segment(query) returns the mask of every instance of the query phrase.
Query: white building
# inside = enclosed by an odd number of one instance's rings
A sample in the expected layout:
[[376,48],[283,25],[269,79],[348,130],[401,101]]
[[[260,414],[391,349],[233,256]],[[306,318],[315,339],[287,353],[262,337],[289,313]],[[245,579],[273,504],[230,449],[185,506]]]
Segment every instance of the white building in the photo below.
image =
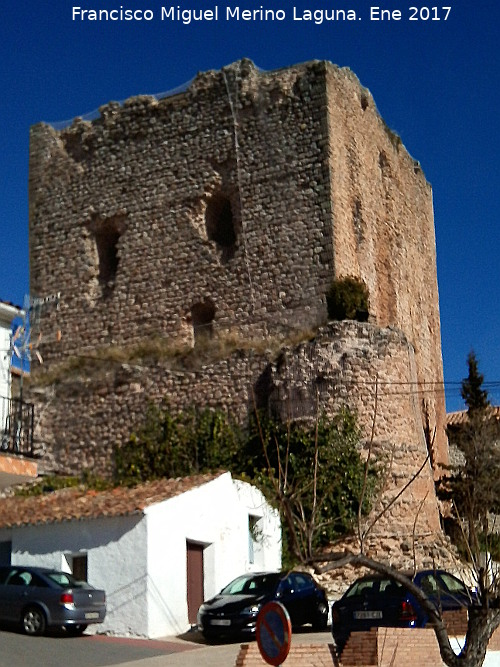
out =
[[7,413],[3,406],[5,399],[11,398],[11,369],[10,365],[11,331],[11,326],[14,319],[23,315],[23,311],[19,308],[6,302],[0,301],[0,400],[2,400],[2,409],[0,409],[0,415],[2,419],[0,426],[3,426],[3,416]]
[[228,472],[217,475],[206,475],[174,480],[160,480],[132,488],[121,488],[100,492],[69,489],[37,497],[0,499],[0,557],[15,564],[34,564],[72,571],[79,577],[85,576],[93,586],[106,589],[108,609],[105,625],[93,626],[95,631],[154,638],[184,633],[195,622],[198,606],[238,575],[248,571],[277,570],[281,565],[281,532],[278,514],[267,502],[259,490],[247,483],[234,480]]

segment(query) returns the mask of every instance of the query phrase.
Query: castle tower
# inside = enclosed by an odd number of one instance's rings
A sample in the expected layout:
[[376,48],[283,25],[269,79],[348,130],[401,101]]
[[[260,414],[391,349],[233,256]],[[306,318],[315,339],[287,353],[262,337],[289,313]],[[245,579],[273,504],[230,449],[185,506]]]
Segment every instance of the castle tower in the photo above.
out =
[[[351,71],[317,61],[264,73],[245,59],[220,70],[199,74],[184,91],[159,99],[144,96],[102,106],[99,117],[91,121],[79,119],[60,131],[42,123],[32,128],[30,162],[30,248],[31,292],[38,296],[60,292],[60,308],[40,323],[48,343],[39,346],[47,368],[56,369],[77,356],[88,356],[111,346],[123,348],[158,339],[174,344],[196,345],[198,337],[236,336],[243,340],[266,340],[324,326],[327,317],[325,293],[334,278],[353,274],[364,280],[370,291],[370,328],[394,331],[407,353],[404,372],[390,371],[390,382],[413,396],[407,419],[413,430],[433,432],[433,463],[446,461],[445,416],[432,192],[420,167],[380,117],[372,97]],[[70,450],[86,452],[87,464],[102,468],[125,418],[139,418],[145,399],[164,394],[217,402],[237,412],[248,409],[248,395],[266,365],[256,355],[223,360],[210,372],[176,381],[165,371],[156,375],[122,367],[117,378],[91,390],[88,378],[58,396],[59,411],[49,407],[45,433],[55,459],[72,468]],[[60,412],[59,400],[65,402],[67,415],[95,410],[80,435]],[[373,351],[378,336],[360,336]],[[61,343],[52,343],[57,329],[62,333]],[[32,373],[35,387],[39,368]]]

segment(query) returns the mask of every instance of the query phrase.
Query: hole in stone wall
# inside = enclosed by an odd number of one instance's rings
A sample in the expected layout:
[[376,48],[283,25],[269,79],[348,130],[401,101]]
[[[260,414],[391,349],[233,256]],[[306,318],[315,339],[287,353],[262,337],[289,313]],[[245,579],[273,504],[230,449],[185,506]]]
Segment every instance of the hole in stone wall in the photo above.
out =
[[108,282],[115,279],[119,263],[119,259],[117,249],[117,245],[121,234],[114,228],[106,225],[105,227],[95,232],[95,236],[99,259],[99,278],[101,282]]
[[105,297],[109,296],[113,290],[120,260],[118,249],[120,239],[124,231],[125,221],[123,215],[118,215],[113,217],[102,219],[94,217],[89,227],[94,237],[97,252],[98,266],[98,279],[102,289],[102,295]]
[[361,96],[361,106],[364,112],[369,105],[369,99],[366,93],[362,93]]
[[215,305],[211,299],[207,299],[202,302],[198,302],[191,307],[191,317],[195,342],[198,340],[210,338],[213,336],[213,321],[215,317],[216,310]]
[[254,404],[250,408],[264,411],[265,413],[269,413],[270,409],[270,400],[274,387],[271,364],[268,365],[258,379],[254,386],[253,399]]
[[233,211],[230,199],[221,193],[212,196],[207,204],[205,215],[205,221],[208,239],[216,243],[221,253],[221,258],[226,261],[232,258],[235,252],[237,239]]

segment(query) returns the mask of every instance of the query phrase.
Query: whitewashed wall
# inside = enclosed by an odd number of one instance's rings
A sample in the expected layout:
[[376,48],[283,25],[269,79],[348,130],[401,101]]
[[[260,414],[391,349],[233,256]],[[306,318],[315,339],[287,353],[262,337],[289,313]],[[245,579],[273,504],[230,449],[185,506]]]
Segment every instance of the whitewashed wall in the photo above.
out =
[[[278,515],[266,504],[261,493],[250,485],[232,480],[229,472],[208,483],[161,504],[147,508],[145,512],[148,520],[149,562],[149,636],[154,637],[178,634],[189,629],[187,603],[186,540],[204,545],[204,583],[205,599],[211,597],[232,579],[246,571],[266,569],[279,569],[281,564],[281,533]],[[249,547],[248,518],[249,512],[260,515],[264,518],[262,538],[266,548],[261,550],[258,563],[249,564]]]
[[[45,566],[68,570],[68,557],[87,553],[89,582],[96,587],[106,589],[108,612],[104,625],[90,626],[90,631],[152,638],[179,634],[189,629],[187,605],[186,540],[204,544],[205,598],[212,596],[233,578],[248,570],[279,569],[281,562],[281,534],[278,516],[266,503],[258,490],[245,483],[233,481],[229,473],[225,473],[211,482],[180,495],[146,508],[143,515],[73,521],[0,530],[0,541],[12,541],[12,563]],[[255,563],[249,563],[248,514],[261,517],[258,538],[262,545],[255,549]]]
[[10,344],[11,324],[14,318],[19,315],[19,310],[11,305],[0,302],[0,430],[5,429],[5,418],[8,412],[8,404],[5,399],[10,398],[11,394],[10,353]]
[[0,541],[12,540],[12,563],[50,567],[67,570],[66,555],[87,554],[89,584],[106,591],[108,608],[105,623],[98,626],[90,626],[91,631],[108,632],[123,635],[147,635],[147,608],[146,593],[147,587],[146,522],[143,516],[124,517],[74,521],[23,527],[0,531]]

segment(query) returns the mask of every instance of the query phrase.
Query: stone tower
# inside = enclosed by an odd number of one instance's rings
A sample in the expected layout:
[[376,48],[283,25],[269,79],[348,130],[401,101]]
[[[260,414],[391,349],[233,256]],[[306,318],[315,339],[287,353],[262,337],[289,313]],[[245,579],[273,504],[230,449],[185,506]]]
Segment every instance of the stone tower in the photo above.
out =
[[[308,330],[318,335],[298,351],[289,346],[280,358],[288,360],[287,373],[274,357],[254,351],[234,353],[213,363],[178,374],[163,360],[150,365],[116,364],[110,371],[69,376],[63,369],[49,389],[40,387],[41,370],[34,368],[33,381],[44,416],[40,428],[54,467],[69,470],[84,464],[105,470],[114,441],[123,439],[140,419],[146,400],[167,396],[178,407],[194,402],[222,405],[243,417],[255,388],[275,402],[293,393],[303,413],[318,385],[318,366],[323,379],[336,376],[322,393],[324,405],[336,405],[342,399],[355,405],[368,429],[365,394],[377,378],[386,377],[386,403],[382,438],[402,446],[412,438],[425,457],[424,424],[433,437],[433,463],[446,461],[443,382],[432,192],[420,167],[380,117],[372,97],[351,71],[319,60],[265,73],[245,59],[222,69],[199,74],[184,91],[161,99],[143,96],[103,106],[95,121],[76,120],[62,131],[41,123],[32,128],[30,163],[30,257],[32,293],[39,296],[60,292],[60,310],[42,319],[44,368],[56,372],[74,358],[91,356],[110,347],[123,349],[158,340],[171,344],[193,346],[199,337],[232,337],[244,342],[286,339]],[[333,278],[348,275],[360,277],[370,289],[370,318],[367,324],[326,325],[326,292]],[[53,343],[57,329],[63,334],[60,343]]]

